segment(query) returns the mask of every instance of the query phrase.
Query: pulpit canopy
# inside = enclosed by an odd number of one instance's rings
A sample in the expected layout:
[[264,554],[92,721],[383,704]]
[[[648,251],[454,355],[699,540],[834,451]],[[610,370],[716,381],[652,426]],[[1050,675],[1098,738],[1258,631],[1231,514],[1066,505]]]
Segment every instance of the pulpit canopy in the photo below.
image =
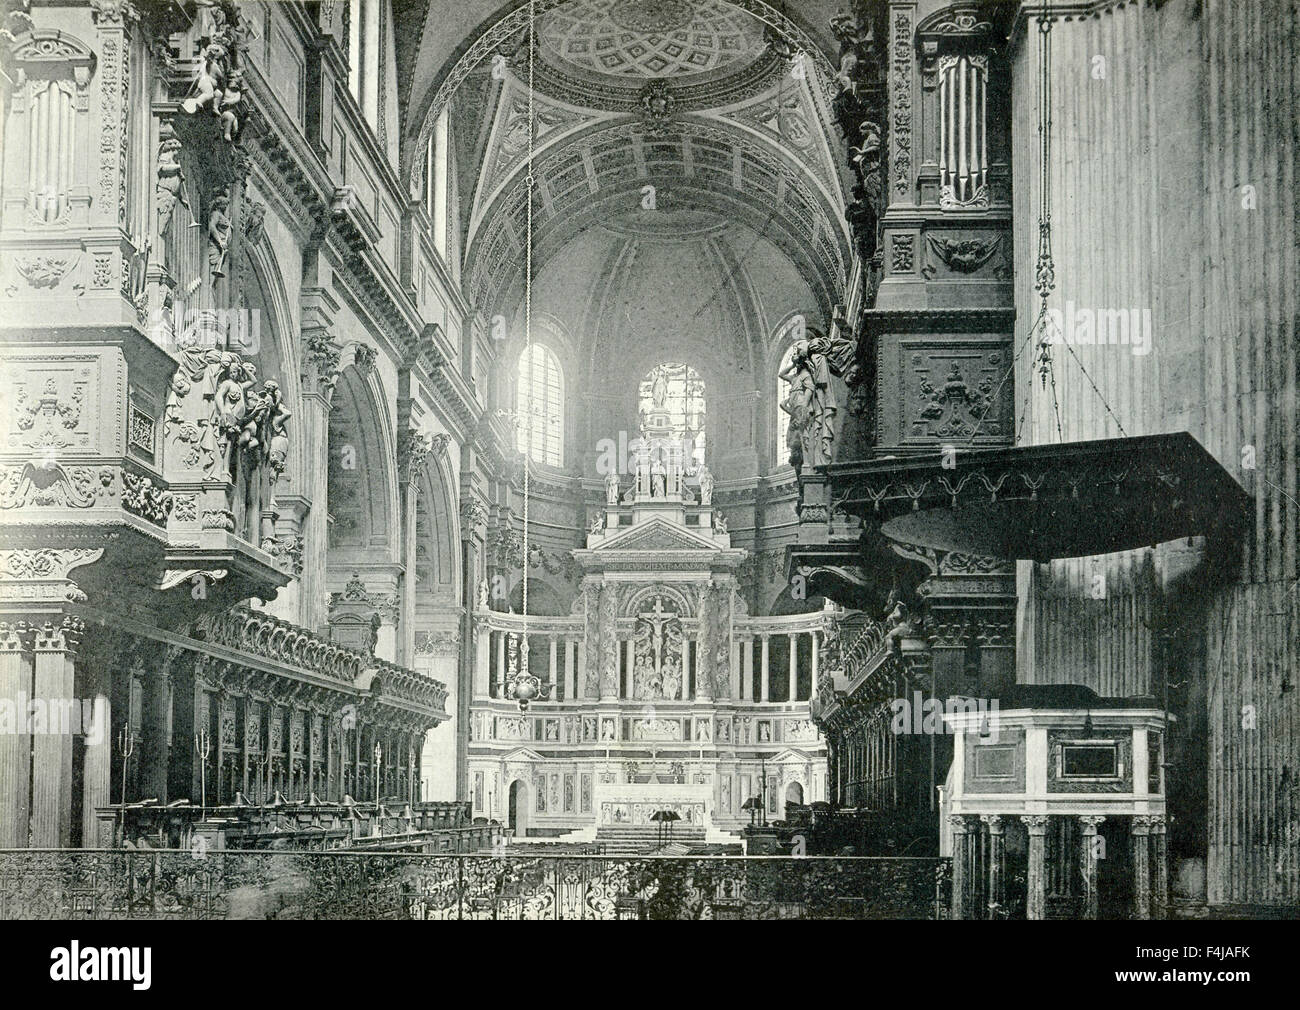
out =
[[1234,477],[1187,432],[1178,433],[997,449],[958,449],[832,465],[826,469],[833,485],[832,510],[859,516],[892,540],[934,549],[983,556],[1037,561],[1112,553],[1194,536],[1239,536],[1251,499]]

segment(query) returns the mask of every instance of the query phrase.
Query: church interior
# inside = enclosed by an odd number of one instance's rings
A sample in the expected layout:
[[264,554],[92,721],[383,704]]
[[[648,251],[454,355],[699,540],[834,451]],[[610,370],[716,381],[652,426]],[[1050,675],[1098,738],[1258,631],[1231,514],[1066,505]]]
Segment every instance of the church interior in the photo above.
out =
[[[269,915],[345,906],[361,917],[818,917],[979,919],[1269,917],[1300,908],[1300,536],[1297,263],[1300,8],[1192,0],[3,0],[0,60],[0,916],[140,910],[137,859],[150,852],[153,913],[197,918],[250,901]],[[371,882],[342,897],[269,882],[278,853],[321,862],[363,853]],[[393,897],[398,864],[421,881]]]

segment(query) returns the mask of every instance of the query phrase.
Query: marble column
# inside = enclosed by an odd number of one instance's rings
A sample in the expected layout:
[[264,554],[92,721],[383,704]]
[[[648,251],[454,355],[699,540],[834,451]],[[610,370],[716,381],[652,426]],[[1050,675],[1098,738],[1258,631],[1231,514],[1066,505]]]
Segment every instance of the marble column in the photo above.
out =
[[1045,886],[1045,840],[1049,819],[1047,815],[1022,815],[1021,819],[1028,829],[1028,859],[1026,911],[1028,920],[1041,920],[1045,918],[1046,909]]
[[595,659],[600,668],[599,695],[600,701],[618,700],[619,695],[618,644],[616,623],[617,617],[617,588],[606,583],[599,588],[599,619],[600,653]]
[[485,623],[481,625],[471,625],[475,656],[475,668],[473,676],[473,693],[475,697],[487,697],[489,693],[491,654],[491,633]]
[[548,682],[550,686],[549,698],[553,701],[558,697],[558,638],[553,634],[548,637]]
[[33,700],[44,703],[48,721],[47,732],[35,734],[32,743],[32,777],[31,844],[33,848],[62,848],[70,846],[73,749],[73,735],[69,728],[52,724],[74,703],[74,656],[84,629],[84,623],[79,618],[65,617],[57,624],[51,619],[37,629],[34,645],[34,683]]
[[1151,817],[1143,815],[1134,815],[1131,820],[1132,861],[1133,867],[1133,917],[1141,920],[1150,919],[1150,892],[1151,888],[1149,850],[1150,845]]
[[970,827],[967,816],[962,814],[949,815],[949,822],[953,836],[951,860],[952,871],[951,918],[959,920],[967,918],[969,913],[968,902],[968,892],[970,888],[967,876],[971,839]]
[[761,641],[761,680],[759,702],[768,702],[770,697],[769,640],[768,635],[763,635]]
[[[397,592],[396,662],[409,668],[414,666],[415,644],[415,616],[416,594],[415,580],[417,547],[417,517],[421,492],[420,483],[425,469],[414,459],[403,459],[403,452],[418,452],[418,448],[413,450],[410,445],[401,446],[402,440],[411,438],[414,433],[408,430],[399,436],[400,499],[402,506],[399,515],[404,571],[399,577]],[[456,684],[454,678],[449,687],[455,692]],[[454,708],[448,713],[455,719],[456,714]]]
[[798,696],[798,634],[791,633],[788,637],[789,643],[789,677],[787,699],[790,703],[796,701]]
[[322,256],[318,253],[303,258],[303,286],[300,291],[302,364],[301,412],[296,419],[295,439],[299,447],[299,466],[290,461],[291,484],[295,474],[305,510],[300,527],[302,539],[302,570],[299,583],[298,623],[308,629],[318,629],[325,623],[327,614],[328,499],[327,480],[329,458],[328,433],[331,402],[339,374],[341,347],[331,332],[334,320],[341,306],[333,294]]
[[717,595],[713,590],[707,589],[702,595],[698,626],[695,701],[708,701],[712,699],[713,691],[713,682],[716,672],[715,648],[716,644],[718,604]]
[[504,687],[506,679],[507,662],[506,658],[507,634],[501,631],[493,632],[496,638],[496,653],[497,659],[496,663],[495,690],[494,697],[499,698],[504,697]]
[[139,747],[139,771],[141,796],[158,798],[160,803],[166,804],[170,798],[167,794],[167,778],[170,754],[170,737],[168,733],[171,709],[172,680],[170,668],[176,657],[169,650],[153,653],[145,669],[142,684],[142,736]]
[[818,689],[819,667],[819,632],[813,631],[811,634],[811,656],[810,699],[816,697]]
[[753,691],[754,645],[752,638],[744,640],[743,647],[743,665],[740,692],[739,696],[741,700],[747,701],[752,700]]
[[82,816],[82,846],[86,848],[99,847],[100,825],[95,809],[111,804],[111,788],[112,766],[111,757],[112,735],[111,702],[111,672],[107,670],[96,671],[96,682],[88,687],[91,722],[85,729],[83,761]]
[[380,623],[377,633],[374,654],[376,658],[395,663],[398,662],[397,654],[398,642],[397,636],[400,613],[400,601],[396,595],[389,595],[379,607]]
[[1087,919],[1096,919],[1098,914],[1097,863],[1104,840],[1098,834],[1098,826],[1106,819],[1099,815],[1080,815],[1079,820],[1082,832],[1080,858],[1081,875],[1084,889],[1084,904],[1083,917]]
[[625,653],[624,673],[620,680],[620,697],[629,698],[634,698],[636,694],[634,673],[635,667],[635,640],[629,637],[624,643]]
[[681,652],[682,672],[681,701],[690,700],[690,638],[685,632],[682,636]]
[[987,901],[990,908],[996,908],[996,912],[991,912],[988,917],[993,918],[1005,915],[1004,873],[1005,853],[1005,826],[1001,815],[981,815],[982,822],[987,825],[989,837],[989,860],[987,870]]
[[0,849],[28,847],[31,736],[24,732],[33,679],[33,631],[26,622],[0,622],[0,702],[13,711],[16,724],[11,732],[0,733]]
[[1156,918],[1167,918],[1169,901],[1168,892],[1168,863],[1167,822],[1164,815],[1151,815],[1154,853],[1153,880],[1153,911]]

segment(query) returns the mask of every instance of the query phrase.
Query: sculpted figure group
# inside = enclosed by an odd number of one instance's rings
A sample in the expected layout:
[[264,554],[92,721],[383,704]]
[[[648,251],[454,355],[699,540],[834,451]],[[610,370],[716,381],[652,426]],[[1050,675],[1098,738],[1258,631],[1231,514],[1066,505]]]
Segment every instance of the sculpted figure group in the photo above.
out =
[[789,415],[787,442],[790,448],[790,462],[793,467],[826,465],[832,462],[838,404],[832,376],[842,377],[849,385],[855,381],[856,365],[853,360],[854,349],[851,342],[845,339],[833,340],[814,327],[806,327],[806,336],[795,343],[789,366],[778,374],[789,384],[787,395],[780,405],[782,410]]

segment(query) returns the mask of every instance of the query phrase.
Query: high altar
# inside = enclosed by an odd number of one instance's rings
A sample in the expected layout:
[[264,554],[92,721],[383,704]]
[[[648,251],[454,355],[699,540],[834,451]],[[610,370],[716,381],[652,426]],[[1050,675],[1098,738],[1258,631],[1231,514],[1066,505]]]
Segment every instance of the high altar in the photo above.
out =
[[[735,547],[712,502],[713,478],[702,466],[689,486],[680,454],[642,437],[630,488],[609,475],[604,504],[594,513],[584,548],[572,552],[583,576],[570,616],[528,617],[488,609],[483,598],[476,614],[477,648],[470,750],[470,779],[475,815],[500,818],[520,837],[556,837],[578,830],[589,836],[604,825],[643,824],[658,809],[672,809],[685,825],[704,828],[711,839],[750,822],[742,805],[753,796],[764,800],[769,818],[780,818],[788,801],[809,803],[825,796],[826,751],[810,718],[809,703],[830,613],[814,612],[778,617],[751,617],[737,586],[736,572],[748,553]],[[508,694],[508,683],[520,670],[524,628],[529,639],[528,667],[545,685],[544,695],[522,712]],[[772,640],[779,639],[787,666],[774,678]]]

